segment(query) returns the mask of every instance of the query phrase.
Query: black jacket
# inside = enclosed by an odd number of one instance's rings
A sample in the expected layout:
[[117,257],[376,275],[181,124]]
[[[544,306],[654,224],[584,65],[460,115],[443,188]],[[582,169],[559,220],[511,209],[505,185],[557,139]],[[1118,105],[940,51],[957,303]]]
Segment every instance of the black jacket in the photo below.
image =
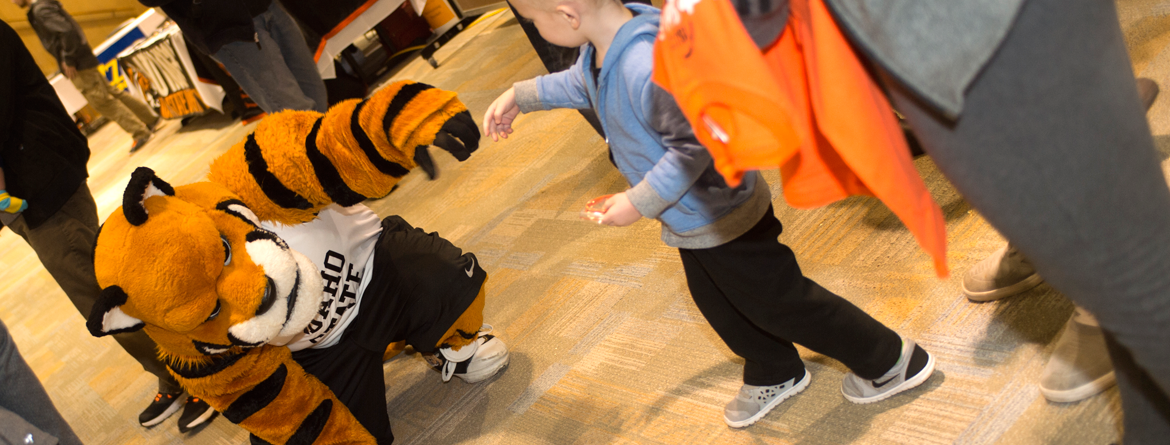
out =
[[159,7],[180,27],[185,39],[202,52],[212,55],[225,44],[237,41],[255,41],[257,37],[252,19],[267,10],[273,0],[138,0],[144,5],[150,7]]
[[8,24],[0,21],[0,145],[0,154],[8,190],[12,195],[28,200],[28,207],[22,214],[29,228],[36,228],[59,210],[88,178],[87,163],[90,153],[86,138],[82,135],[18,35]]
[[97,67],[99,63],[87,41],[85,36],[77,22],[65,11],[57,0],[37,0],[30,6],[27,16],[29,22],[47,51],[56,58],[59,64],[63,62],[79,70]]

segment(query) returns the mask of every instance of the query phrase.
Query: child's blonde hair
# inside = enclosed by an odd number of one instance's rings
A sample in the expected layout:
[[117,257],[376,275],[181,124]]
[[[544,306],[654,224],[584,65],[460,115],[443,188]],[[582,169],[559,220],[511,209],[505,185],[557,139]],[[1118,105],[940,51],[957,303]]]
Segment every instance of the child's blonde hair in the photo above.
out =
[[592,8],[599,8],[608,4],[622,4],[621,0],[510,0],[514,2],[523,2],[525,5],[545,11],[549,11],[553,10],[559,5],[567,3],[572,3],[581,5]]

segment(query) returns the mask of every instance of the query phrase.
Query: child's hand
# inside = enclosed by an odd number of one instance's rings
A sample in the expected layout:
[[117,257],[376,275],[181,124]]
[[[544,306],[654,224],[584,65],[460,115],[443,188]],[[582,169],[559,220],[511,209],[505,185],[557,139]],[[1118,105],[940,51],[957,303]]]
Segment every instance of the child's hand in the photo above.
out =
[[600,224],[616,226],[626,226],[632,224],[642,218],[642,214],[635,208],[629,200],[625,192],[614,195],[605,202],[604,213],[600,221]]
[[491,104],[485,114],[483,121],[484,133],[496,141],[501,137],[506,139],[513,130],[511,126],[512,122],[521,111],[515,102],[515,93],[513,88],[509,88]]

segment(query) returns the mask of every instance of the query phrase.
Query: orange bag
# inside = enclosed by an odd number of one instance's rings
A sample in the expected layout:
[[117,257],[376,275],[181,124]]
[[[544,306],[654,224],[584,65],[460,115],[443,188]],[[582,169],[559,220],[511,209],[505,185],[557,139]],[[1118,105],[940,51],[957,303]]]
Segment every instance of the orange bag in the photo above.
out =
[[728,0],[669,0],[664,10],[655,55],[653,81],[673,94],[700,141],[708,148],[720,173],[733,185],[738,185],[745,170],[780,167],[784,196],[790,205],[801,208],[822,206],[853,195],[876,196],[894,212],[915,236],[920,246],[932,256],[938,276],[947,277],[945,228],[941,210],[929,194],[914,167],[902,131],[887,100],[861,64],[821,0],[791,0],[789,20],[780,38],[762,53],[753,42]]

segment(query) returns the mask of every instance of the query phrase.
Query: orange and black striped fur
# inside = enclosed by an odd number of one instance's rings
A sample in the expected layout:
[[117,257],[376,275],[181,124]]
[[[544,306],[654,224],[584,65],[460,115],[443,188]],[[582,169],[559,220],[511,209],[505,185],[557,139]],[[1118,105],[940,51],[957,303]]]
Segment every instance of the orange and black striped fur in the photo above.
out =
[[312,320],[321,299],[322,283],[315,265],[259,224],[262,220],[293,224],[309,221],[329,203],[348,205],[388,194],[400,178],[418,165],[434,174],[426,146],[437,145],[463,160],[474,150],[480,134],[465,107],[453,93],[417,83],[401,82],[388,86],[364,101],[351,100],[334,105],[327,114],[287,110],[264,118],[254,132],[212,163],[208,181],[172,187],[146,168],[137,169],[126,189],[122,206],[104,222],[95,251],[96,276],[103,291],[86,325],[97,336],[143,329],[159,344],[160,354],[182,386],[267,443],[371,443],[375,442],[327,387],[293,361],[289,349],[283,346]]

